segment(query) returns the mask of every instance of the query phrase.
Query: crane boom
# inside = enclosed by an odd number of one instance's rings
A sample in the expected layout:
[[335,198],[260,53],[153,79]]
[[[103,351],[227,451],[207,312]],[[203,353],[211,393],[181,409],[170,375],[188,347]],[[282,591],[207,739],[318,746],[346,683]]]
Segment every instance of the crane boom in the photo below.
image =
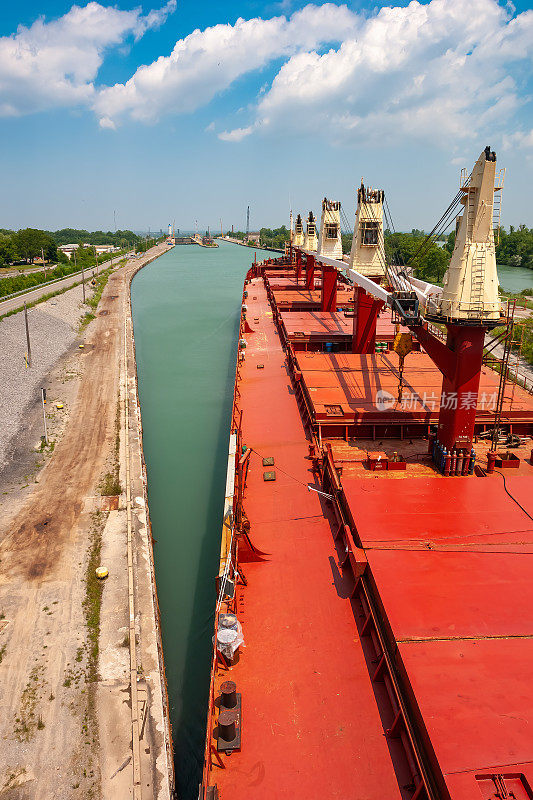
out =
[[429,301],[440,296],[443,288],[413,277],[404,271],[390,276],[394,291],[390,291],[370,278],[348,267],[345,262],[299,248],[302,254],[314,258],[316,262],[334,267],[355,285],[360,287],[373,297],[382,301],[390,307],[394,307],[395,292],[414,292],[422,308],[425,309]]

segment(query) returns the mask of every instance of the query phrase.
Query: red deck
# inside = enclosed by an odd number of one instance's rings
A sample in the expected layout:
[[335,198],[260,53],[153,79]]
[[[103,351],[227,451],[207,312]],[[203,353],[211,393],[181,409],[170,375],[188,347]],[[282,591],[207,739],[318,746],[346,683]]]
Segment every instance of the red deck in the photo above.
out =
[[[362,462],[378,426],[383,439],[395,419],[409,435],[410,420],[425,427],[438,416],[442,377],[425,352],[406,356],[403,404],[394,403],[398,390],[397,354],[283,353],[282,341],[286,338],[350,336],[353,321],[341,313],[297,312],[299,302],[320,302],[320,292],[275,290],[271,307],[262,276],[248,284],[247,318],[253,322],[238,375],[234,420],[242,413],[243,443],[252,450],[242,508],[250,524],[249,537],[264,559],[240,562],[234,610],[242,625],[245,642],[233,666],[214,669],[214,699],[223,681],[234,680],[242,697],[242,738],[240,751],[209,756],[209,786],[217,784],[220,800],[276,799],[421,800],[533,800],[533,683],[530,676],[533,653],[533,465],[528,459],[530,443],[519,447],[520,467],[516,474],[482,476],[444,477],[428,461],[424,439],[386,440],[375,447],[413,456],[406,472],[370,472]],[[533,424],[533,398],[521,389],[507,385],[503,417],[516,426]],[[484,368],[477,407],[480,424],[491,424],[499,375]],[[394,400],[388,407],[376,407],[377,392]],[[333,503],[306,487],[322,485]],[[366,431],[367,440],[352,441],[347,433]],[[479,458],[486,458],[487,443],[477,444]],[[264,480],[264,471],[275,471],[275,481]],[[212,720],[218,720],[218,708],[212,703]],[[265,457],[274,458],[273,466],[262,465]],[[216,727],[208,743],[216,745]]]
[[[313,290],[309,291],[304,288],[299,290],[273,290],[272,295],[275,303],[279,311],[290,310],[300,310],[307,311],[320,309],[321,301],[321,290]],[[353,289],[349,290],[343,288],[339,288],[337,294],[337,307],[353,309],[354,300],[353,293]]]
[[[402,402],[397,401],[399,380],[398,355],[388,352],[383,354],[359,355],[348,353],[297,353],[297,364],[302,374],[302,384],[315,422],[323,424],[362,425],[437,421],[439,411],[442,377],[427,354],[420,352],[410,353],[405,360]],[[493,418],[499,378],[491,369],[483,368],[481,377],[477,416],[480,424],[489,424]],[[519,387],[508,387],[503,407],[505,418],[518,421],[524,419],[530,421],[533,414],[533,397]]]
[[[412,694],[412,701],[427,736],[427,746],[443,774],[450,796],[457,800],[496,795],[485,795],[476,774],[523,772],[533,786],[533,728],[532,724],[533,692],[530,669],[533,652],[533,528],[531,518],[506,494],[500,474],[484,478],[377,480],[343,480],[343,488],[360,541],[364,547],[374,582]],[[507,490],[532,514],[532,477],[507,477]]]
[[243,699],[243,739],[241,751],[222,758],[227,769],[213,768],[212,781],[217,783],[222,800],[241,798],[335,798],[358,797],[373,800],[401,798],[360,643],[355,635],[352,611],[345,599],[346,589],[337,568],[331,530],[318,495],[307,490],[305,484],[314,479],[307,458],[308,444],[286,370],[285,357],[273,322],[262,280],[252,281],[248,302],[252,316],[261,318],[259,328],[248,336],[246,358],[239,383],[245,442],[264,456],[275,458],[276,481],[264,483],[261,459],[253,453],[243,506],[251,522],[251,536],[256,547],[269,553],[268,562],[243,565],[248,587],[239,588],[238,615],[242,624],[246,647],[241,649],[239,661],[229,672],[219,671],[217,685],[231,677]]
[[308,350],[313,351],[321,351],[326,346],[334,346],[335,350],[350,351],[353,333],[353,317],[346,317],[344,312],[325,312],[317,311],[303,312],[293,311],[280,314],[281,329],[284,342],[290,342],[294,351]]
[[[280,317],[287,339],[292,342],[303,340],[310,342],[315,339],[320,339],[326,341],[338,341],[351,342],[353,335],[353,316],[350,311],[350,316],[346,316],[344,312],[296,311],[292,312],[281,312]],[[392,323],[391,312],[384,312],[377,319],[377,341],[393,341],[395,334],[395,327]]]
[[[293,275],[290,277],[267,277],[269,287],[272,291],[277,290],[283,290],[285,291],[290,290],[297,291],[300,289],[305,288],[305,277],[300,279],[298,283],[294,275]],[[315,276],[314,281],[314,289],[320,289],[322,284],[321,276]]]

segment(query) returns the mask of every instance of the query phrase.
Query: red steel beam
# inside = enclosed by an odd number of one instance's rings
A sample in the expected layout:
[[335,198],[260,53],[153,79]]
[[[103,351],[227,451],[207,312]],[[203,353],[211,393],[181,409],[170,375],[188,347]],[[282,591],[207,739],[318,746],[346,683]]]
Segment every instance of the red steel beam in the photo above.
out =
[[302,272],[302,257],[301,252],[300,250],[296,250],[296,281],[297,285],[298,285]]
[[337,294],[337,278],[338,274],[335,268],[324,264],[322,275],[321,300],[321,312],[333,312],[336,310]]
[[383,307],[383,302],[374,298],[360,287],[356,287],[356,296],[354,322],[352,344],[352,352],[358,354],[372,353],[375,351],[377,318],[379,310]]

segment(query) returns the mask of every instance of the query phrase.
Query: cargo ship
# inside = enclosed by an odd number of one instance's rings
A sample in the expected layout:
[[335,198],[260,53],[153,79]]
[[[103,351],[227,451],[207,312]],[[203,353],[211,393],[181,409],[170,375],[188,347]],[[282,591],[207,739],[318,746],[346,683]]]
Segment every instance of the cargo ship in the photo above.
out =
[[228,457],[205,751],[199,800],[352,798],[356,800],[533,800],[533,580],[533,398],[527,378],[521,376],[513,347],[514,308],[499,299],[494,244],[503,179],[493,151],[487,146],[471,170],[462,172],[458,193],[443,216],[442,226],[456,217],[456,244],[441,288],[416,278],[412,265],[386,256],[383,227],[391,222],[384,191],[360,184],[351,255],[342,253],[340,203],[324,198],[319,228],[313,215],[296,219],[285,255],[251,265],[244,285]]

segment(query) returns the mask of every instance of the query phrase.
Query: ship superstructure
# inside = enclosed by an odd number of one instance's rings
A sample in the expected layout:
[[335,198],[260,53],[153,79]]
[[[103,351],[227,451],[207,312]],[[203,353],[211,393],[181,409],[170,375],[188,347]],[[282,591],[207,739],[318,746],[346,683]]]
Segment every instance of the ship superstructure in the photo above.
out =
[[[496,800],[533,798],[533,691],[531,687],[533,531],[531,435],[533,431],[533,395],[518,382],[506,383],[509,365],[483,353],[492,325],[513,326],[508,312],[495,307],[491,281],[491,237],[482,226],[489,208],[493,155],[489,147],[477,163],[469,183],[477,192],[470,225],[459,220],[457,242],[444,290],[413,277],[411,266],[383,262],[383,271],[367,275],[356,258],[349,263],[292,244],[287,255],[252,265],[245,282],[230,438],[204,770],[200,799],[238,800],[246,798],[353,798],[357,800]],[[463,283],[455,281],[454,270],[473,275],[471,250],[484,253],[483,304],[466,309]]]

